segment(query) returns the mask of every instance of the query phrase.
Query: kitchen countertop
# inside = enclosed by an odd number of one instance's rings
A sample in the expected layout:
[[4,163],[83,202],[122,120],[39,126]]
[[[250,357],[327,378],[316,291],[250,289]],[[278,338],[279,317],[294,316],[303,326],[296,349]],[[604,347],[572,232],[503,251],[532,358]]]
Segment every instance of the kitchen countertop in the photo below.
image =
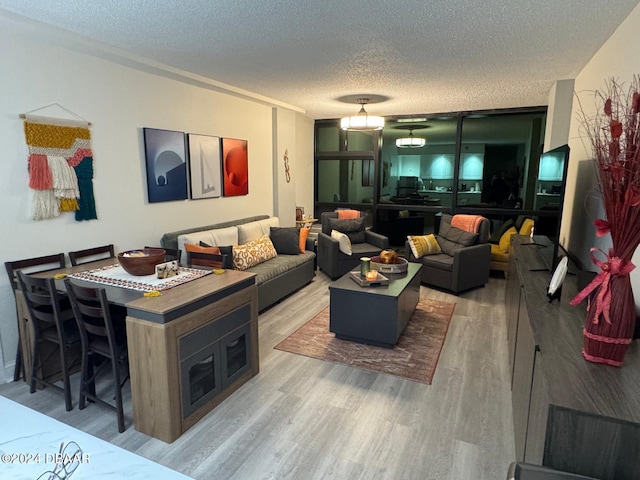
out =
[[[427,194],[435,193],[442,194],[449,194],[453,193],[452,191],[434,190],[418,190],[417,193],[420,194],[426,193]],[[458,193],[471,194],[479,194],[483,192],[479,191],[472,191],[466,190],[468,191],[458,191]]]
[[[125,478],[133,480],[187,480],[191,478],[81,431],[10,400],[0,396],[0,451],[2,479],[38,479],[43,473],[56,470],[56,460],[63,442],[68,449],[63,451],[69,454],[66,460],[78,459],[77,467],[73,474],[73,479]],[[65,478],[65,470],[59,470],[61,478]]]

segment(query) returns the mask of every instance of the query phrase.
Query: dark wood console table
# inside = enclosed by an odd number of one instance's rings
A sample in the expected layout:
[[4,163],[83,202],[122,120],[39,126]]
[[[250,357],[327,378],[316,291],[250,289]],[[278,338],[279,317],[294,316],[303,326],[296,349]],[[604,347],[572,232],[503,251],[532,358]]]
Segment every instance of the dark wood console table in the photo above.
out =
[[509,355],[512,377],[512,399],[516,454],[517,460],[548,466],[564,471],[577,473],[605,480],[628,480],[640,478],[640,341],[635,341],[630,345],[622,369],[588,362],[582,356],[582,329],[586,315],[585,306],[572,307],[569,303],[578,291],[575,276],[568,276],[564,282],[561,301],[547,302],[546,292],[551,274],[547,271],[535,271],[546,267],[542,255],[550,255],[553,248],[528,245],[530,237],[514,236],[512,240],[512,253],[506,293],[506,307],[508,327]]

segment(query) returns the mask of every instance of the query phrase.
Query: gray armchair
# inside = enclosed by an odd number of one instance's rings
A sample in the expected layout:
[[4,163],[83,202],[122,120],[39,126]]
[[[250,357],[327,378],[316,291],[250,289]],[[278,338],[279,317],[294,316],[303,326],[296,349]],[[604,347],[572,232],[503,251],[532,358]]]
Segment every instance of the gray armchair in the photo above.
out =
[[405,245],[406,258],[412,262],[422,263],[421,276],[421,282],[457,293],[486,284],[489,278],[491,251],[489,242],[490,224],[488,219],[482,218],[475,234],[463,231],[451,226],[452,215],[443,214],[440,224],[440,230],[436,237],[443,253],[427,255],[417,259],[413,254],[408,242]]
[[318,234],[317,255],[318,267],[333,279],[339,278],[360,265],[360,257],[365,256],[371,257],[377,255],[389,246],[389,241],[387,237],[374,232],[364,227],[364,219],[362,215],[362,231],[343,231],[339,228],[335,228],[350,237],[352,248],[352,255],[347,255],[339,250],[339,242],[330,236],[332,231],[337,224],[338,214],[334,212],[323,212],[321,216],[322,231]]

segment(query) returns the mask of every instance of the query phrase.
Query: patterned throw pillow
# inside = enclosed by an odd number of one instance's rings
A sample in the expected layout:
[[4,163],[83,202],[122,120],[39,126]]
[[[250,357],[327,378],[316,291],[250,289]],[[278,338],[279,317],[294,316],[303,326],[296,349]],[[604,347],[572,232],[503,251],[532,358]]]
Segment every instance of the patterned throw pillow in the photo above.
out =
[[343,253],[347,255],[352,255],[352,250],[351,243],[347,235],[336,230],[332,230],[331,234],[331,238],[338,240],[339,244],[339,250]]
[[408,236],[408,241],[413,255],[417,258],[427,255],[431,255],[441,253],[441,249],[433,233],[428,235],[416,236]]
[[248,242],[242,245],[234,246],[233,249],[233,255],[234,269],[241,270],[245,270],[258,264],[277,256],[277,253],[269,236],[265,234],[260,237],[256,240]]

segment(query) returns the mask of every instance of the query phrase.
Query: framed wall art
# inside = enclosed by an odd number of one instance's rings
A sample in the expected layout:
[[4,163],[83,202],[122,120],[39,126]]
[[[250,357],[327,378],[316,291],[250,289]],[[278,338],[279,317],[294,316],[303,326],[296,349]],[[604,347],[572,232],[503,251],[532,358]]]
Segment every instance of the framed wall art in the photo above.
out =
[[191,198],[196,199],[215,198],[220,197],[222,193],[221,176],[221,159],[220,138],[218,137],[193,134],[188,134],[189,165]]
[[223,196],[227,196],[248,195],[248,145],[246,140],[222,138],[222,157],[223,179]]
[[185,142],[185,134],[181,132],[148,128],[143,128],[147,179],[148,199],[150,203],[178,200],[188,199],[187,166]]

